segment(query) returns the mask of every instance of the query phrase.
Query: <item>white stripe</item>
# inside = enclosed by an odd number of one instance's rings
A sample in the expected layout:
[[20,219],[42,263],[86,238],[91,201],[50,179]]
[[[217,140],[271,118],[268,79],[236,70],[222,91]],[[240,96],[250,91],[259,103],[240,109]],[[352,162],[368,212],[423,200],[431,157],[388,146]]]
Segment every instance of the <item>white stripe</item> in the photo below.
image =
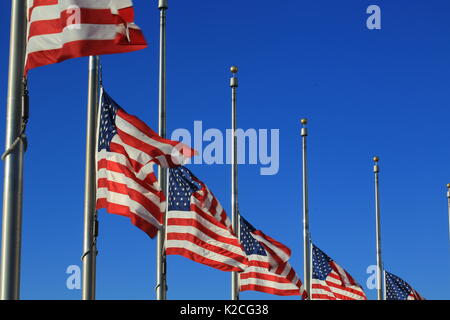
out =
[[34,52],[60,49],[67,43],[76,41],[87,40],[114,40],[117,34],[121,30],[115,25],[106,25],[84,24],[80,24],[80,29],[76,29],[68,27],[64,28],[62,33],[52,34],[38,35],[30,38],[27,45],[27,53],[29,54]]

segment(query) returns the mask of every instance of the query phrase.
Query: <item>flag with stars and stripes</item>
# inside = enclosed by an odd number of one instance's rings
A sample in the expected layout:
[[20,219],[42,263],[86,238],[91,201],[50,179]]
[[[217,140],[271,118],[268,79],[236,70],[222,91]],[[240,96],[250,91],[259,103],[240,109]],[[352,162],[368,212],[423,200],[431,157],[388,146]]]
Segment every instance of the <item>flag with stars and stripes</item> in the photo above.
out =
[[279,242],[268,236],[259,230],[257,230],[247,221],[241,217],[240,220],[240,240],[243,246],[249,262],[248,268],[239,274],[239,285],[240,291],[257,291],[276,295],[285,296],[300,295],[305,297],[305,292],[302,284],[295,271],[291,266],[288,261],[291,255],[291,250]]
[[128,216],[132,223],[147,233],[150,237],[154,237],[163,222],[163,211],[165,207],[165,196],[161,190],[153,170],[155,164],[165,167],[173,167],[188,159],[195,151],[180,143],[162,138],[158,135],[143,122],[136,117],[128,114],[102,89],[98,123],[99,128],[97,156],[97,209],[105,208],[109,213]]
[[199,263],[224,271],[242,271],[246,266],[247,259],[237,237],[233,231],[226,213],[217,199],[204,183],[194,176],[192,172],[184,166],[169,169],[169,190],[166,235],[166,255],[180,255]]
[[405,281],[389,272],[385,271],[386,296],[386,300],[426,300],[422,296],[407,283]]
[[310,296],[312,300],[367,300],[366,296],[361,286],[342,268],[321,250],[314,245],[312,245],[312,259],[313,265],[312,269],[311,294]]
[[28,16],[28,32],[26,50],[26,59],[25,74],[32,68],[51,64],[78,57],[128,52],[146,48],[147,44],[142,32],[134,22],[134,10],[132,0],[27,0]]

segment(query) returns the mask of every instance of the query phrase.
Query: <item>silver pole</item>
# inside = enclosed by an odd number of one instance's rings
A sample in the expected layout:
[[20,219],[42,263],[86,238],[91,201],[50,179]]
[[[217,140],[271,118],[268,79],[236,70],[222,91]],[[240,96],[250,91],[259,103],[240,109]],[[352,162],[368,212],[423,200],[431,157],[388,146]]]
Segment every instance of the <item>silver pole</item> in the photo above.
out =
[[305,290],[307,291],[309,298],[307,299],[311,299],[311,267],[312,263],[311,258],[311,251],[309,223],[308,193],[307,172],[307,138],[308,134],[306,126],[307,124],[307,119],[301,119],[301,123],[303,126],[301,130],[302,144],[302,164],[303,186],[303,235],[304,249],[304,272]]
[[375,199],[376,221],[376,246],[377,268],[377,300],[383,300],[383,285],[384,287],[383,280],[383,269],[381,249],[381,225],[380,212],[379,189],[379,168],[378,164],[379,158],[375,156],[373,159],[375,164],[374,165],[375,187]]
[[[232,225],[233,229],[240,239],[239,221],[238,200],[238,179],[237,166],[238,162],[237,153],[237,138],[236,134],[237,124],[237,96],[238,80],[236,76],[238,69],[236,66],[232,66],[230,69],[233,75],[230,81],[230,86],[232,90],[232,145],[231,147],[232,159],[231,186],[232,184],[231,196],[232,218]],[[231,294],[232,300],[239,300],[239,274],[236,272],[232,272],[231,277]]]
[[[18,300],[20,296],[20,273],[21,251],[22,217],[23,168],[24,143],[22,139],[5,158],[4,175],[3,208],[1,265],[1,300]],[[7,102],[6,121],[6,148],[8,149],[12,147],[16,138],[20,135],[22,122],[22,95],[24,88],[23,76],[25,56],[26,30],[26,0],[13,0],[12,5],[11,16],[10,49]]]
[[100,91],[99,77],[100,60],[98,56],[90,56],[89,61],[87,120],[86,147],[85,174],[84,222],[84,234],[82,263],[83,261],[82,296],[82,300],[95,300],[96,286],[96,257],[97,253],[96,242],[98,221],[97,223],[96,202],[96,153],[97,143],[96,139],[97,135],[97,119],[99,100],[99,89]]
[[[158,7],[160,11],[160,44],[159,89],[159,135],[164,138],[166,138],[166,11],[168,8],[168,0],[159,0]],[[163,227],[158,233],[157,238],[157,252],[156,256],[157,264],[157,275],[156,296],[157,300],[167,300],[166,267],[166,260],[164,240],[165,240],[165,223]],[[166,192],[167,186],[167,170],[159,166],[158,169],[158,174],[160,186],[163,191]],[[164,212],[164,222],[165,220],[166,212]]]
[[449,227],[449,241],[450,239],[450,183],[448,184],[447,185],[447,190],[448,206],[448,211]]

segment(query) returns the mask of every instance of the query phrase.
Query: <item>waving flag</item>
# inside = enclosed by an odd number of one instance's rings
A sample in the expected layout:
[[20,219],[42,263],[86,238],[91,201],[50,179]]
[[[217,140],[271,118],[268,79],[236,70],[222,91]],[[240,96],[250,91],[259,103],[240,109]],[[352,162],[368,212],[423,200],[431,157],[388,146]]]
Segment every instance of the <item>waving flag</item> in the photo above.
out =
[[72,58],[86,56],[128,52],[146,48],[147,44],[141,31],[134,22],[134,11],[132,1],[128,0],[28,0],[28,37],[26,52],[26,59],[25,74],[32,68],[60,62]]
[[240,291],[245,291],[252,290],[282,296],[305,295],[303,286],[295,271],[290,265],[288,261],[290,257],[291,253],[290,249],[256,229],[247,221],[241,217],[240,222],[240,240],[243,246],[249,262],[249,267],[239,275]]
[[418,292],[413,289],[410,285],[400,278],[386,271],[385,270],[386,293],[386,300],[425,300]]
[[366,296],[361,286],[342,268],[316,246],[312,245],[313,271],[311,284],[312,288],[311,297],[312,300],[367,300]]
[[199,263],[224,271],[242,271],[246,266],[246,256],[236,236],[232,231],[231,224],[225,212],[219,202],[205,184],[193,175],[191,171],[184,167],[170,168],[169,185],[169,197],[166,233],[167,237],[166,244],[166,255],[180,255]]
[[165,197],[159,186],[153,170],[154,164],[170,167],[188,159],[195,151],[180,143],[162,138],[158,135],[143,122],[137,118],[126,113],[107,93],[102,90],[99,123],[98,150],[97,155],[97,209],[105,208],[109,213],[123,215],[129,217],[132,223],[147,233],[150,237],[154,237],[157,231],[163,223],[162,219],[165,202]]

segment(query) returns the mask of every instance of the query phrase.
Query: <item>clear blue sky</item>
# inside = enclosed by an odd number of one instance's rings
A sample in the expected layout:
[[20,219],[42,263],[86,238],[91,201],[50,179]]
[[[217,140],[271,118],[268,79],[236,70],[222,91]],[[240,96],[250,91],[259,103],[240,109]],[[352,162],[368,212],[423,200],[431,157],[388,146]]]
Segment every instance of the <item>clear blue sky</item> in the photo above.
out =
[[[449,120],[450,116],[450,3],[444,0],[410,1],[403,0],[289,1],[250,0],[192,1],[171,0],[168,15],[168,129],[185,128],[192,130],[194,120],[202,120],[204,128],[228,129],[231,123],[229,69],[233,63],[239,66],[239,128],[280,129],[280,172],[273,176],[259,176],[259,166],[245,165],[239,167],[240,211],[251,223],[293,249],[291,263],[302,278],[301,187],[301,147],[299,118],[309,118],[309,161],[311,230],[314,242],[365,286],[367,266],[375,264],[375,224],[373,188],[372,156],[380,155],[383,258],[387,270],[403,278],[428,299],[449,299],[450,269],[446,185],[450,180]],[[31,118],[28,130],[29,148],[26,154],[23,220],[22,299],[79,299],[82,291],[66,289],[66,268],[70,265],[81,265],[83,221],[85,131],[87,93],[87,58],[80,58],[30,71]],[[99,299],[154,299],[156,243],[122,217],[100,212],[100,226],[97,295]],[[150,48],[138,52],[103,57],[105,87],[128,112],[138,116],[157,130],[159,16],[155,1],[135,0],[136,21],[145,33]],[[168,257],[168,298],[173,299],[230,299],[230,275],[175,256]],[[191,165],[191,169],[211,188],[230,213],[230,167],[226,165]],[[6,103],[9,43],[10,1],[0,1],[0,100]],[[366,8],[374,3],[382,9],[382,30],[368,30]],[[277,299],[269,294],[245,292],[241,299]],[[0,140],[4,146],[5,107],[0,109]],[[374,290],[365,290],[371,300],[376,296]]]

